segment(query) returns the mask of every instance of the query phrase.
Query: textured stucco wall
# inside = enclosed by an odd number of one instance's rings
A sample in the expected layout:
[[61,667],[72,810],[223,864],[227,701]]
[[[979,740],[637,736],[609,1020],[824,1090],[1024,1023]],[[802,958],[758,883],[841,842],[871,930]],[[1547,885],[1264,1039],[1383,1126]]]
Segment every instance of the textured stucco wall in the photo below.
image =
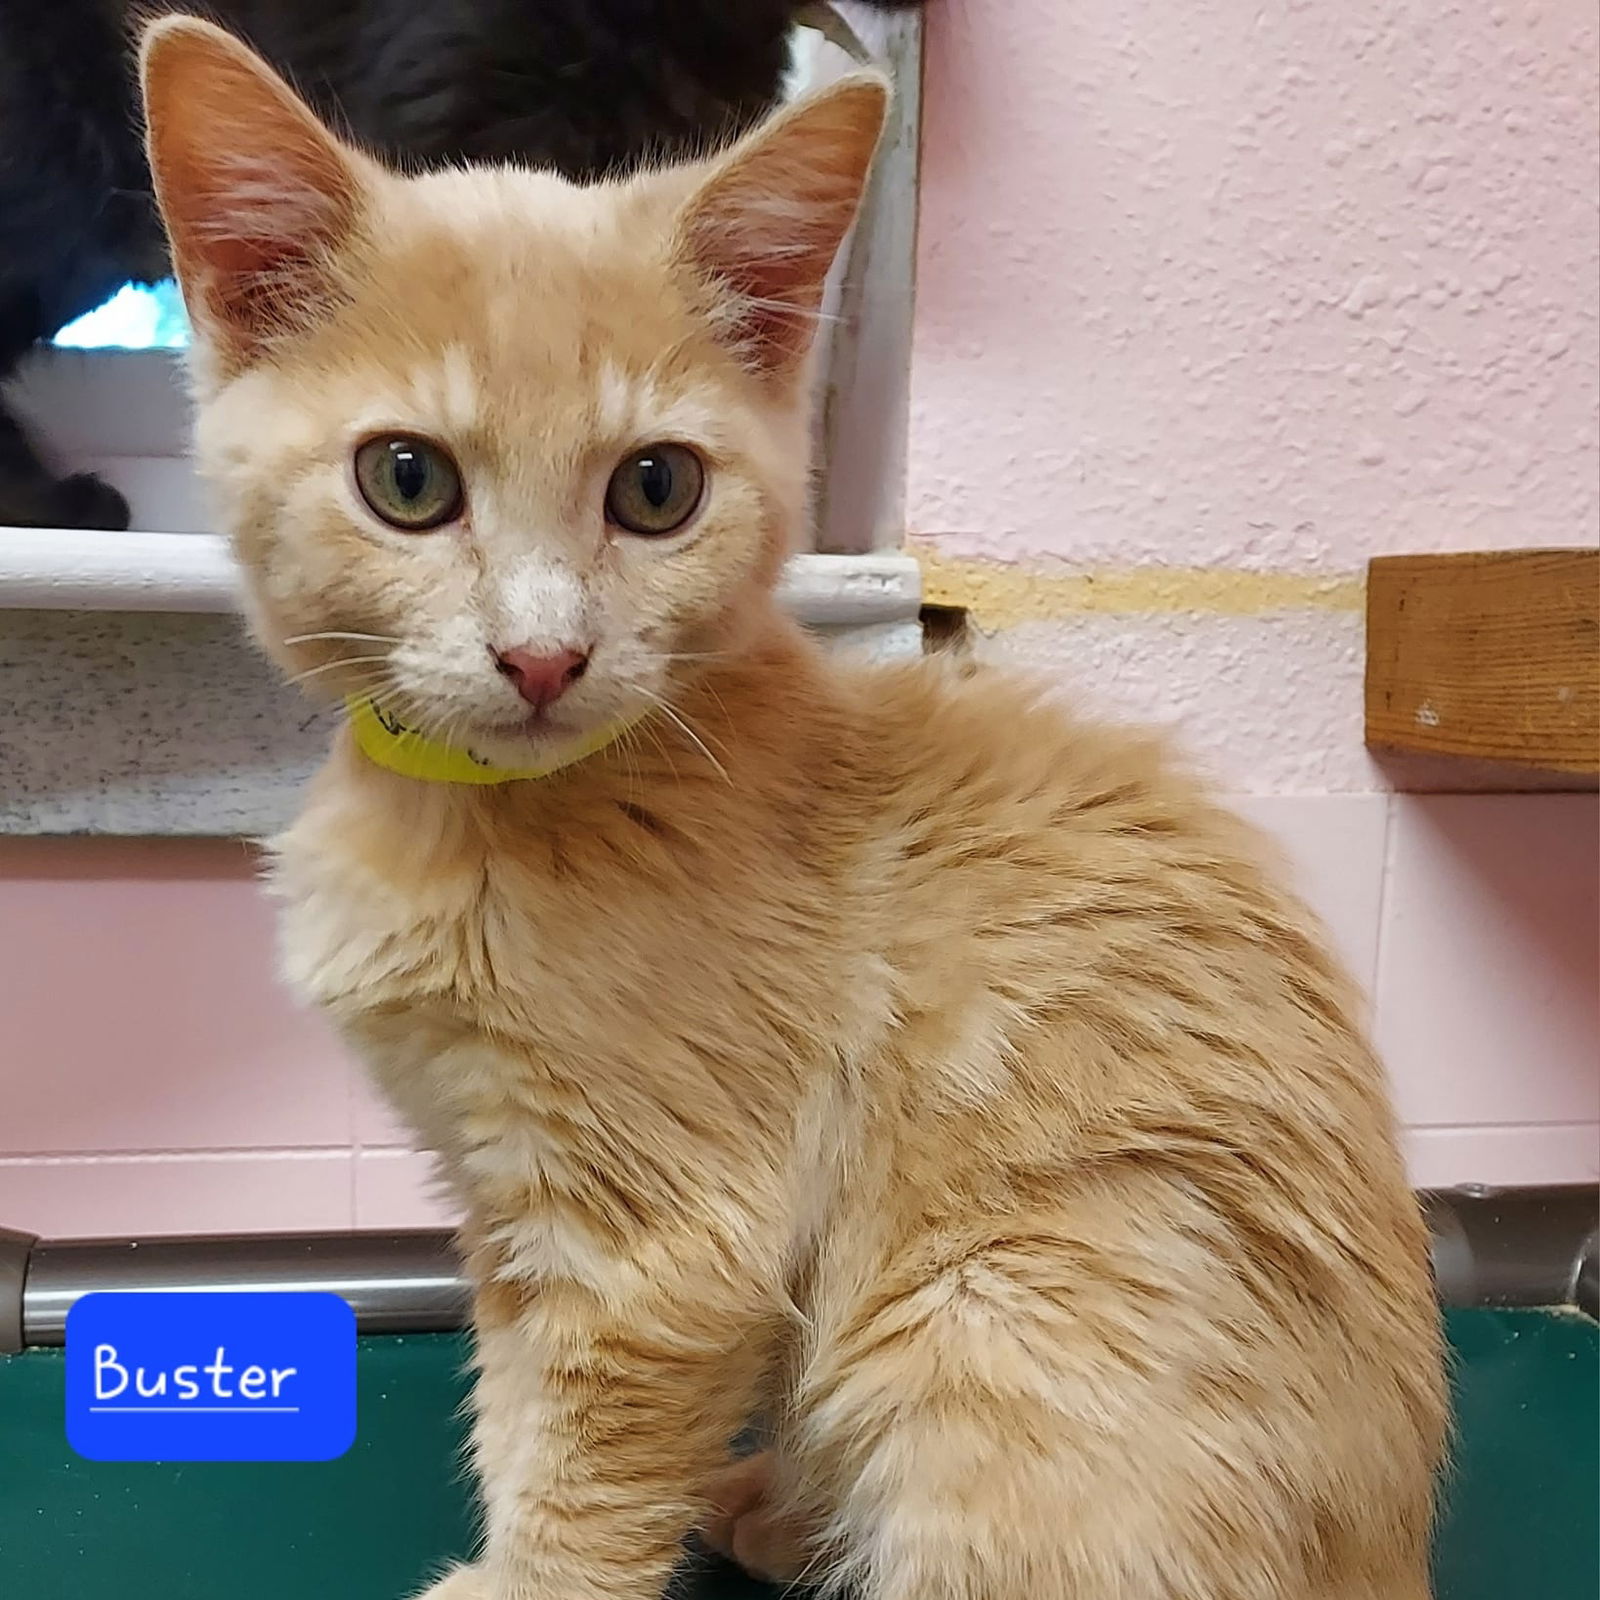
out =
[[[1588,0],[1466,7],[1416,0],[1155,3],[1147,0],[942,0],[930,8],[909,506],[935,596],[970,605],[1011,657],[1039,662],[1126,711],[1182,718],[1195,746],[1236,786],[1262,793],[1379,787],[1359,743],[1360,587],[1361,563],[1373,553],[1593,542],[1596,535],[1597,183],[1595,12]],[[1108,596],[1081,585],[1018,582],[1026,576],[1164,567]]]

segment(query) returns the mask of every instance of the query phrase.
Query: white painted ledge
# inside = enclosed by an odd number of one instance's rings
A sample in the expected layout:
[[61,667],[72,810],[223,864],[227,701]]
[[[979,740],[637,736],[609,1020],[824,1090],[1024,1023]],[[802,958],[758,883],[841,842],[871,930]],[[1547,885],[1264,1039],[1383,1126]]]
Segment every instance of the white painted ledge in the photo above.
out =
[[0,527],[0,609],[222,613],[237,609],[237,574],[223,538],[214,535],[124,531],[116,532]]
[[778,595],[788,611],[807,627],[836,629],[917,621],[921,613],[921,568],[911,556],[889,552],[862,554],[806,554],[792,558],[785,571]]
[[[238,609],[238,576],[224,539],[211,534],[58,530],[0,527],[0,609],[133,612],[224,613]],[[835,629],[915,621],[921,604],[920,572],[914,559],[893,552],[858,555],[801,555],[790,561],[780,595],[794,617],[806,626]]]
[[[245,640],[237,612],[238,578],[223,540],[210,534],[106,533],[0,528],[0,668],[8,689],[0,708],[0,834],[259,835],[275,833],[294,815],[302,786],[322,761],[336,718],[302,701]],[[907,556],[882,555],[799,556],[784,575],[786,607],[828,647],[879,659],[914,657],[921,652],[919,569]]]

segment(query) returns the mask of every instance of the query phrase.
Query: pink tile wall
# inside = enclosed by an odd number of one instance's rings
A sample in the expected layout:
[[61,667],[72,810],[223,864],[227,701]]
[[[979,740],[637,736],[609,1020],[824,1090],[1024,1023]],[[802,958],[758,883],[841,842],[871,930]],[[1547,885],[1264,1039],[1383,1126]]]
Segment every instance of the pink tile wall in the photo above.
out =
[[228,841],[0,840],[0,1224],[47,1234],[88,1235],[419,1225],[444,1215],[427,1190],[426,1168],[321,1020],[298,1009],[274,980],[273,916],[255,881],[256,863],[246,847]]
[[10,840],[0,843],[0,968],[12,998],[4,1013],[7,1068],[0,1148],[64,1156],[115,1150],[172,1153],[230,1148],[245,1151],[342,1146],[351,1140],[351,1080],[343,1058],[319,1021],[288,1006],[269,980],[274,964],[271,909],[255,890],[252,860],[240,844]]
[[1416,1184],[1600,1182],[1600,798],[1586,794],[1470,796],[1288,796],[1241,798],[1237,807],[1277,839],[1299,885],[1372,1000],[1374,1031],[1391,1079]]
[[[273,979],[271,916],[244,848],[222,842],[0,841],[0,1224],[47,1234],[76,1235],[438,1225],[450,1217],[421,1156],[320,1022],[296,1009]],[[1375,995],[1376,1027],[1406,1123],[1414,1176],[1422,1183],[1576,1181],[1600,1178],[1597,951],[1600,809],[1594,796],[1408,798],[1363,795],[1250,797],[1236,803],[1279,843],[1291,871],[1355,973]]]
[[1411,796],[1394,802],[1376,997],[1378,1042],[1393,1076],[1399,1109],[1410,1131],[1413,1167],[1425,1182],[1526,1182],[1541,1172],[1572,1181],[1600,1180],[1600,914],[1595,886],[1600,875],[1600,816],[1594,795]]

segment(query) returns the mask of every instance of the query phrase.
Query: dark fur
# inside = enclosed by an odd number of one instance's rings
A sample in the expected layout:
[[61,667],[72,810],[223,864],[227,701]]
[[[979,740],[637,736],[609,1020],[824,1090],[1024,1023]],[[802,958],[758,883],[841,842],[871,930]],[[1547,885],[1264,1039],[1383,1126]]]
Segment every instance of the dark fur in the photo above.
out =
[[[137,19],[166,11],[202,9],[259,47],[328,117],[370,148],[407,167],[461,159],[527,161],[583,179],[626,167],[639,159],[701,150],[755,120],[774,100],[787,59],[785,39],[797,0],[211,0],[204,6],[156,0],[0,0],[0,381],[34,344],[102,302],[125,281],[152,281],[167,269],[138,133],[131,40]],[[54,480],[9,414],[0,408],[0,525],[125,527],[128,509],[116,492],[92,477]]]

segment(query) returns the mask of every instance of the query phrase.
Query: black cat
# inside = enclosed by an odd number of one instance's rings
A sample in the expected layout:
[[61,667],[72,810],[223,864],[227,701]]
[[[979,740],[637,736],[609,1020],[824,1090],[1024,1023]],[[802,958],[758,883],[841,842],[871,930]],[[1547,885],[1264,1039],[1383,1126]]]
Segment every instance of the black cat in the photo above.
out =
[[[320,112],[374,150],[409,168],[456,160],[520,160],[588,179],[648,158],[697,152],[749,124],[774,102],[788,59],[787,36],[799,0],[217,0],[191,5],[169,0],[0,0],[0,381],[34,344],[106,300],[123,282],[158,280],[168,269],[137,128],[131,35],[137,21],[163,11],[200,10],[242,35],[289,75]],[[90,475],[57,480],[40,461],[13,417],[0,405],[0,526],[126,527],[129,509],[117,491]],[[917,0],[873,0],[885,8]]]

